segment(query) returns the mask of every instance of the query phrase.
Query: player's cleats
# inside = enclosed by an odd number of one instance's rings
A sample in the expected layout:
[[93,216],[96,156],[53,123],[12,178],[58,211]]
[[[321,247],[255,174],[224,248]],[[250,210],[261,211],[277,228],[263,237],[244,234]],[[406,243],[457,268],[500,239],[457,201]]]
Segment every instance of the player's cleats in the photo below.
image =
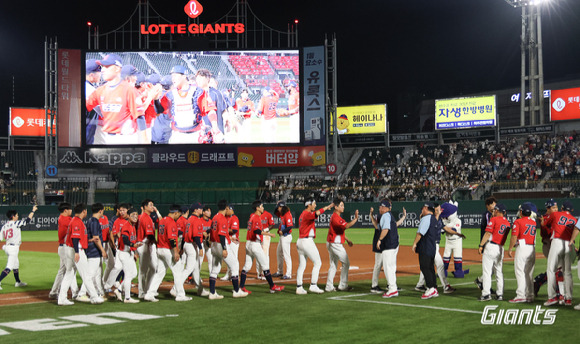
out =
[[483,295],[477,300],[480,301],[490,301],[491,299],[491,295],[487,294],[489,295]]
[[263,275],[259,275],[258,278],[260,280],[266,280],[265,276]]
[[456,291],[456,289],[450,285],[446,285],[448,286],[445,286],[444,291],[445,294],[448,294],[452,293]]
[[121,292],[117,289],[116,289],[113,291],[118,301],[123,301],[123,298]]
[[144,298],[145,301],[152,302],[157,302],[160,300],[156,298],[152,295],[146,294]]
[[58,294],[55,294],[49,293],[49,299],[58,299]]
[[175,301],[180,302],[184,302],[193,300],[192,299],[192,298],[188,296],[180,296],[175,298]]
[[381,294],[385,292],[385,291],[379,288],[379,286],[373,286],[372,288],[371,286],[370,292],[374,294]]
[[502,295],[498,295],[496,298],[497,301],[503,301],[503,296]]
[[56,303],[60,306],[67,306],[74,305],[74,302],[71,301],[67,299],[66,299],[62,301],[57,302],[59,303]]
[[340,291],[345,292],[353,290],[353,287],[349,286],[348,286],[344,288],[340,288],[340,287],[336,290]]
[[232,279],[230,277],[226,275],[227,276],[223,276],[223,277],[219,279],[222,281],[228,281]]
[[567,299],[562,302],[564,303],[561,303],[562,305],[567,306],[572,306],[572,300],[568,299]]
[[170,295],[174,297],[176,297],[177,294],[176,293],[175,287],[172,287],[171,291],[170,289]]
[[245,292],[249,294],[248,295],[252,293],[252,292],[248,290],[244,287],[239,289]]
[[580,304],[579,304],[575,306],[574,307],[575,310],[580,310]]
[[23,287],[27,286],[27,283],[23,282],[16,282],[15,285],[15,287]]
[[307,291],[301,286],[302,287],[297,287],[296,292],[297,295],[306,295],[307,293]]
[[283,277],[283,274],[278,272],[277,272],[273,274],[272,275],[273,278]]
[[198,288],[197,292],[198,296],[206,297],[210,295],[210,292],[202,287],[198,287]]
[[284,290],[285,288],[285,286],[277,285],[275,285],[270,288],[270,293],[280,292]]
[[544,306],[551,306],[556,304],[560,301],[559,300],[556,296],[556,298],[552,298],[547,300],[544,304]]
[[515,298],[508,301],[511,303],[525,303],[529,301],[527,299],[519,298]]
[[393,291],[395,292],[385,292],[382,296],[383,298],[387,298],[398,297],[399,295],[398,291]]
[[292,278],[291,276],[285,275],[283,276],[282,277],[283,280],[288,280]]
[[88,303],[89,302],[91,302],[91,299],[86,295],[80,295],[75,298],[76,301]]
[[249,294],[241,289],[240,289],[236,292],[237,291],[233,291],[233,297],[236,298],[242,298],[248,296]]
[[217,292],[212,294],[210,292],[209,299],[210,300],[215,300],[222,299],[225,297],[222,295],[217,294]]
[[316,285],[314,285],[316,284],[310,285],[309,290],[309,291],[317,294],[321,294],[325,292]]
[[100,304],[104,303],[104,299],[99,296],[95,297],[90,299],[91,304]]
[[335,292],[336,290],[336,288],[334,287],[329,288],[328,286],[326,287],[325,288],[325,292]]
[[481,281],[480,282],[479,278],[476,278],[474,282],[481,291],[483,289],[483,285]]
[[439,295],[438,292],[436,288],[429,288],[431,289],[427,289],[427,290],[421,297],[421,299],[426,300],[424,299],[429,299],[440,296]]
[[137,299],[129,298],[124,300],[124,303],[129,304],[135,304],[141,302]]

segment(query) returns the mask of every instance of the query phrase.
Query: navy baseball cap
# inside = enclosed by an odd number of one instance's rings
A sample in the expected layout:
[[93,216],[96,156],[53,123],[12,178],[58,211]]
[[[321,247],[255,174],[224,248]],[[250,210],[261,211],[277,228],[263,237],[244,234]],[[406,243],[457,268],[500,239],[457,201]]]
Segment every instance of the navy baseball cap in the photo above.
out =
[[154,85],[160,83],[161,79],[161,76],[158,74],[155,73],[150,75],[147,78],[147,82],[148,82]]
[[197,203],[192,204],[189,209],[190,209],[191,212],[195,211],[197,209],[203,209],[203,205],[201,203],[197,202]]
[[165,75],[167,76],[163,76],[160,81],[160,84],[163,86],[169,87],[172,86],[173,82],[171,78],[171,75]]
[[234,210],[234,204],[228,204],[228,207],[232,210]]
[[181,209],[180,209],[182,213],[185,213],[189,211],[189,207],[185,206],[181,206]]
[[129,76],[138,75],[139,71],[132,65],[126,65],[122,67],[121,72],[121,77],[124,78],[128,77]]
[[570,211],[574,209],[574,204],[573,206],[572,202],[568,201],[564,201],[562,205],[562,209],[565,210],[566,210]]
[[423,206],[423,207],[427,207],[429,210],[434,211],[435,209],[435,205],[431,202],[425,202]]
[[537,209],[536,205],[530,202],[526,202],[521,205],[520,206],[520,210],[525,211],[533,212],[537,213]]
[[86,74],[89,74],[93,72],[97,72],[101,71],[101,67],[98,63],[97,65],[97,60],[93,59],[88,59],[90,60],[86,60],[85,67],[86,65]]
[[283,201],[279,201],[276,206],[276,208],[281,207],[287,206],[285,205],[287,204]]
[[387,207],[387,208],[391,208],[392,205],[391,204],[388,200],[382,200],[380,204],[380,206]]
[[144,73],[140,72],[138,72],[137,75],[136,84],[146,83],[144,82],[146,82],[146,78]]
[[177,65],[171,68],[170,74],[176,73],[185,75],[186,73],[187,75],[187,69],[184,67],[180,65]]
[[120,67],[124,66],[122,65],[122,59],[119,55],[115,54],[107,54],[104,59],[96,61],[97,64],[103,66],[107,66],[116,65]]
[[507,210],[504,204],[499,203],[497,204],[496,205],[494,209],[498,210],[504,213],[507,211]]
[[443,218],[447,218],[458,211],[458,207],[453,204],[449,203],[450,202],[446,202],[441,205],[441,211],[442,209],[441,216]]
[[548,208],[553,207],[551,206],[556,206],[559,204],[553,199],[548,200],[545,204],[545,207]]

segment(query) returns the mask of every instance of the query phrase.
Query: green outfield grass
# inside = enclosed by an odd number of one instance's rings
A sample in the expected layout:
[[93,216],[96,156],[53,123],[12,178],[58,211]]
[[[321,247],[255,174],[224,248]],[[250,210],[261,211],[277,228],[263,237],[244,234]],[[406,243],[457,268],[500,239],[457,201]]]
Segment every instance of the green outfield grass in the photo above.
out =
[[[254,293],[245,299],[232,299],[230,286],[217,289],[225,299],[212,301],[197,297],[191,302],[177,303],[168,295],[160,295],[161,302],[129,305],[111,301],[98,306],[78,303],[70,307],[59,307],[52,303],[43,303],[0,307],[0,329],[9,333],[0,337],[3,343],[55,343],[88,341],[142,343],[191,342],[216,343],[261,343],[265,342],[300,343],[477,343],[490,342],[501,343],[570,342],[576,339],[575,327],[579,313],[570,307],[557,306],[556,320],[553,325],[481,325],[482,312],[485,306],[498,305],[495,315],[501,309],[533,309],[546,299],[546,288],[541,290],[537,303],[512,305],[505,301],[478,302],[479,291],[472,282],[481,271],[480,266],[471,266],[471,272],[466,279],[449,279],[457,289],[456,293],[429,300],[420,300],[420,293],[413,290],[418,276],[398,277],[398,285],[404,289],[397,298],[383,299],[378,295],[369,294],[370,281],[355,281],[350,283],[355,289],[348,293],[330,293],[300,296],[294,294],[294,285],[288,285],[286,291],[280,294],[269,294],[266,286],[249,286]],[[79,320],[70,321],[61,317],[116,312],[130,312],[159,316],[152,320],[130,320],[120,323],[35,332],[12,328],[2,323],[42,319],[60,320],[59,326],[80,324]],[[33,264],[26,259],[33,254],[26,252],[23,257],[27,275],[32,272],[42,275],[45,280],[53,277],[50,255],[38,254],[35,259],[47,261]],[[516,285],[512,262],[503,264],[506,283],[504,298],[513,298]],[[537,272],[545,270],[545,260],[541,259],[536,266]],[[381,274],[381,286],[386,284]]]

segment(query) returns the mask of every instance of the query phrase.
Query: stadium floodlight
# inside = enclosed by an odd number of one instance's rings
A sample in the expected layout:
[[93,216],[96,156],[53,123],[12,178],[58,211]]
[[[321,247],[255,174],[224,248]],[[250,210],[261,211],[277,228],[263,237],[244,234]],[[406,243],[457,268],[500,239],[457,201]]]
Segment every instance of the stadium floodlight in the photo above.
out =
[[550,1],[548,0],[505,0],[507,3],[515,8],[520,7],[532,6],[537,5],[542,5],[540,4]]

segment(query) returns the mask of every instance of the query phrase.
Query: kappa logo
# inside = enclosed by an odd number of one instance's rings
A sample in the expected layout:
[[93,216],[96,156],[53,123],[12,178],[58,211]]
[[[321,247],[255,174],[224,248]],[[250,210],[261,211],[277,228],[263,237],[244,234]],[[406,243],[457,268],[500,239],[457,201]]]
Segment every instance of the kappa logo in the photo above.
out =
[[499,325],[503,324],[508,325],[550,325],[555,324],[557,309],[544,309],[540,306],[536,306],[535,309],[501,309],[495,313],[495,310],[499,307],[496,305],[485,306],[481,319],[481,324],[486,325]]
[[22,127],[25,123],[25,122],[21,117],[17,116],[13,119],[13,122],[12,122],[15,127],[18,128]]
[[198,1],[194,0],[190,0],[185,6],[184,9],[185,13],[191,18],[195,18],[199,16],[203,11],[203,7]]
[[85,151],[84,158],[83,160],[75,151],[67,151],[65,155],[58,161],[63,164],[100,164],[113,166],[118,165],[125,166],[131,164],[146,164],[146,155],[143,153],[116,153],[110,152],[98,153],[89,151]]
[[91,325],[106,325],[122,323],[131,320],[149,320],[162,318],[161,316],[128,312],[111,312],[107,313],[99,313],[95,314],[79,315],[60,317],[58,319],[46,318],[23,321],[9,322],[0,323],[0,336],[12,334],[1,328],[7,328],[25,331],[37,332],[42,331],[61,330],[73,328],[85,327]]

